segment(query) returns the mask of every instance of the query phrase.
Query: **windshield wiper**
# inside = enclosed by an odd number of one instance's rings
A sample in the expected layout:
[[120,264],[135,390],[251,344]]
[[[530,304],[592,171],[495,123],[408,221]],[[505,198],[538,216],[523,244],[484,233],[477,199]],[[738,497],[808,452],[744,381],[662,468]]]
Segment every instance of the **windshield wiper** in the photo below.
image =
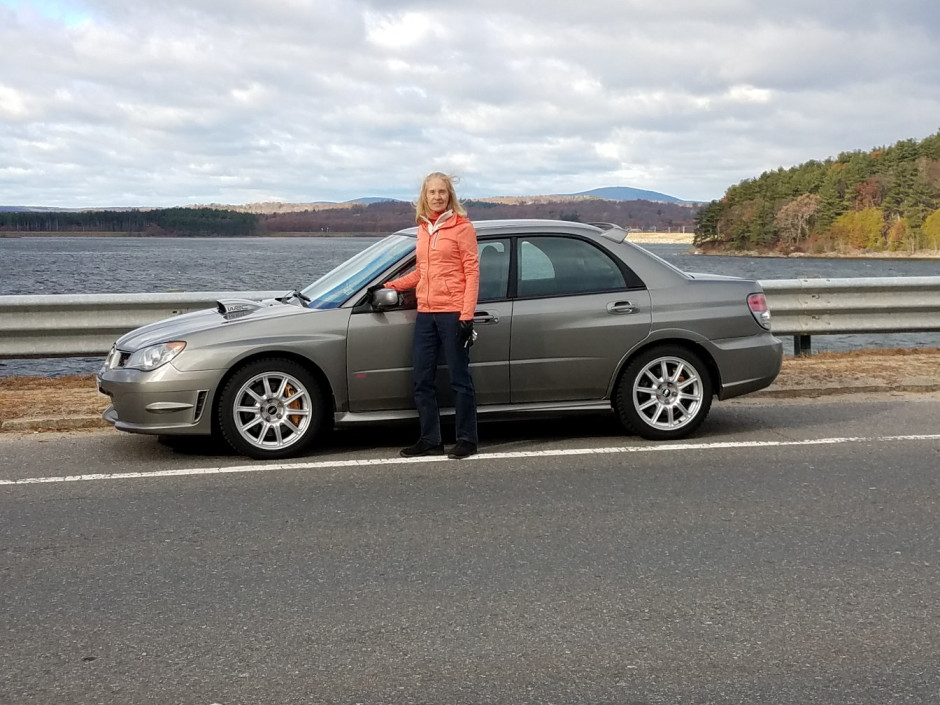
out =
[[285,304],[295,298],[303,302],[304,307],[313,300],[300,291],[295,289],[281,297],[277,297],[275,300]]

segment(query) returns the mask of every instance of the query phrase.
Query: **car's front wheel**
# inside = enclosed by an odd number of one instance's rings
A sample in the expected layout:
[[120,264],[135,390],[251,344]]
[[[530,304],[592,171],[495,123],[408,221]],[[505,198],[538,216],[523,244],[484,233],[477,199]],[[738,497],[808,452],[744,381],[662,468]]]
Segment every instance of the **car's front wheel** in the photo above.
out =
[[672,440],[687,436],[700,426],[708,414],[712,399],[712,382],[708,369],[698,355],[680,346],[664,345],[643,352],[630,363],[621,378],[616,393],[616,407],[620,420],[627,430],[649,440]]
[[268,358],[254,361],[240,368],[225,384],[220,399],[218,420],[223,437],[235,451],[255,459],[278,459],[297,455],[312,443],[323,424],[325,407],[322,394],[315,378],[306,368],[292,360],[281,358]]

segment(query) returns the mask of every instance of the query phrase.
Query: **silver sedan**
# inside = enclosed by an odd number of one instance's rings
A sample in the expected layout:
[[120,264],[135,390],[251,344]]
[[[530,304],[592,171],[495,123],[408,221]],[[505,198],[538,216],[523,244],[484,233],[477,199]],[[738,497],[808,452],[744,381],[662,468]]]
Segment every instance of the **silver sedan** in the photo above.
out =
[[[480,419],[584,411],[615,413],[628,432],[653,440],[674,440],[693,433],[707,417],[713,398],[725,399],[768,387],[780,371],[783,344],[770,333],[770,314],[760,285],[752,280],[684,272],[629,241],[623,229],[555,220],[476,221],[481,277],[475,326],[480,335],[470,354]],[[411,341],[416,309],[414,295],[370,288],[414,267],[416,229],[397,232],[367,248],[305,288],[268,301],[220,300],[217,307],[148,324],[119,338],[98,375],[98,388],[112,399],[104,417],[122,431],[153,434],[219,434],[238,452],[256,459],[279,459],[308,451],[325,428],[336,425],[385,422],[416,416],[412,398]],[[444,408],[451,392],[442,368],[439,390]]]

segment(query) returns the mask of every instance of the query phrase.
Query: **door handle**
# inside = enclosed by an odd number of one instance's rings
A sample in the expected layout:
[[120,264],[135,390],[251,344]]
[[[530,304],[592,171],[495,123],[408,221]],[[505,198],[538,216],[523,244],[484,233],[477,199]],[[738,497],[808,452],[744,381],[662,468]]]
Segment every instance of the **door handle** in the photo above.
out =
[[629,301],[615,301],[607,304],[607,312],[614,314],[630,314],[635,313],[640,309]]
[[500,321],[498,314],[484,311],[479,311],[475,313],[473,320],[474,322],[484,325],[496,324]]

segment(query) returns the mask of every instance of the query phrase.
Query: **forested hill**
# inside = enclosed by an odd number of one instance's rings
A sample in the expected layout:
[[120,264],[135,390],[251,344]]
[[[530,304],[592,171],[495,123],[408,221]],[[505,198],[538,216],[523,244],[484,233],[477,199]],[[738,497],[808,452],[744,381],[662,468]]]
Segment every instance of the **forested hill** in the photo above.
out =
[[[306,233],[315,234],[383,234],[414,225],[414,207],[403,201],[386,201],[366,204],[356,203],[332,207],[320,206],[303,211],[259,214],[214,207],[132,210],[0,212],[0,233],[108,233],[137,236],[244,236]],[[471,219],[544,218],[589,222],[610,222],[633,229],[680,232],[692,232],[698,205],[644,201],[613,201],[584,197],[559,201],[543,200],[548,197],[535,197],[530,201],[516,198],[514,203],[500,203],[485,201],[465,201]]]
[[788,169],[779,169],[730,187],[723,198],[702,208],[696,216],[695,244],[716,249],[821,252],[940,250],[940,136],[939,132],[922,140],[902,140],[891,146],[840,154],[836,159],[813,161]]
[[[692,231],[698,205],[655,202],[642,200],[628,201],[615,201],[586,197],[554,201],[535,196],[531,201],[516,199],[511,203],[469,200],[462,201],[471,219],[544,218],[588,222],[609,222],[633,229],[667,231]],[[414,206],[399,200],[340,208],[325,208],[309,211],[278,213],[262,216],[262,229],[268,233],[289,232],[390,232],[414,225]]]
[[43,211],[22,211],[0,212],[0,236],[5,232],[46,233],[100,233],[145,236],[248,236],[259,234],[259,220],[255,215],[211,208],[169,208],[165,209],[131,210]]

